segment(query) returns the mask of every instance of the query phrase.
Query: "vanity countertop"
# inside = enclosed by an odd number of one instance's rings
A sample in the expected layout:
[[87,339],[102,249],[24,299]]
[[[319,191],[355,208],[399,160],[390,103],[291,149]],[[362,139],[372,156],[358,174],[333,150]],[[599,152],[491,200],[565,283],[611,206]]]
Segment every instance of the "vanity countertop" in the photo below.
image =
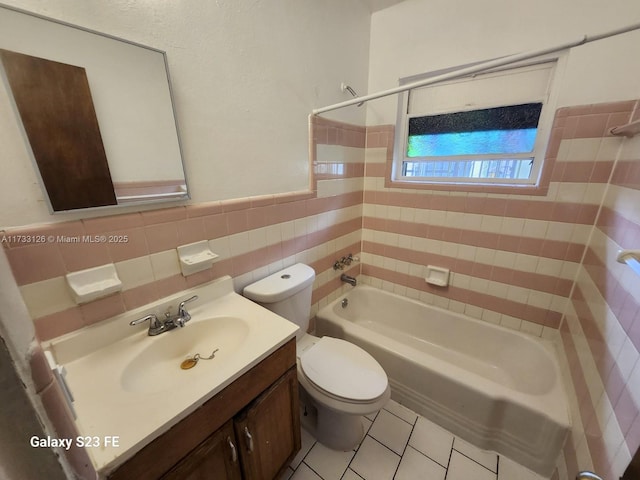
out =
[[[132,456],[149,442],[176,424],[295,336],[298,329],[296,325],[235,293],[230,276],[217,280],[123,314],[108,320],[47,342],[44,347],[52,353],[55,361],[66,369],[65,380],[74,399],[73,406],[77,414],[76,425],[80,436],[95,438],[96,446],[85,447],[98,473],[109,471]],[[199,299],[187,305],[192,318],[184,327],[154,336],[149,336],[147,322],[133,328],[128,322],[154,312],[162,313],[171,305],[175,307],[180,301],[197,294]],[[215,357],[210,360],[200,359],[193,368],[186,370],[179,368],[182,361],[198,353],[207,358],[216,348]]]

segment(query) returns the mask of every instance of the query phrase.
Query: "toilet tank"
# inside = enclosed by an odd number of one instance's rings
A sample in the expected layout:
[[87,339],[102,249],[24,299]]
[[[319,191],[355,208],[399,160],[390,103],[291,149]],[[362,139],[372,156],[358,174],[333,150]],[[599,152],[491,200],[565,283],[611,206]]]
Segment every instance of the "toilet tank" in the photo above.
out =
[[296,324],[301,328],[296,337],[300,338],[308,330],[311,305],[312,288],[315,277],[315,271],[307,265],[299,263],[266,277],[245,287],[243,291],[243,295],[279,315]]

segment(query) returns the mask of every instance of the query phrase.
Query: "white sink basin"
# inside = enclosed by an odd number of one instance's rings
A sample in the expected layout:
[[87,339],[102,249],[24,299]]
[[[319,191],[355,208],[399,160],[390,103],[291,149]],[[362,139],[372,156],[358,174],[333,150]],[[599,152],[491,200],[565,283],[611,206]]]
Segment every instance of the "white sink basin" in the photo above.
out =
[[[118,436],[118,445],[86,449],[98,473],[107,473],[160,434],[174,425],[287,342],[294,339],[299,328],[281,317],[235,293],[231,277],[224,277],[171,296],[50,341],[45,346],[52,354],[56,363],[64,366],[67,372],[65,379],[74,398],[73,407],[77,414],[76,425],[79,435],[98,438]],[[130,321],[155,313],[160,319],[170,306],[174,309],[183,300],[194,295],[200,297],[186,307],[193,318],[185,326],[154,336],[148,336],[148,325],[129,326]],[[190,370],[181,370],[180,363],[197,353],[206,358],[214,349],[219,349],[213,360],[201,360]]]
[[[248,323],[238,317],[222,316],[187,323],[184,328],[178,328],[149,339],[149,345],[133,358],[122,372],[121,381],[124,390],[132,392],[146,392],[153,393],[176,387],[184,382],[194,381],[196,377],[209,373],[236,353],[248,337],[249,329]],[[186,359],[200,353],[200,357],[209,357],[214,349],[219,349],[212,360],[200,360],[193,368],[186,370],[180,368],[181,363]]]

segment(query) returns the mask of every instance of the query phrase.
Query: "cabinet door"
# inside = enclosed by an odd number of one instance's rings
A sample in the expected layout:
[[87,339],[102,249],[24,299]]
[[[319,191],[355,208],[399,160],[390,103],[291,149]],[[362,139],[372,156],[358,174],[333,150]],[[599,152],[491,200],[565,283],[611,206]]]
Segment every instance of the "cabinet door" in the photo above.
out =
[[300,449],[300,422],[298,406],[298,388],[296,367],[293,367],[266,391],[253,402],[235,421],[235,429],[239,444],[243,475],[246,480],[273,480],[286,468]]
[[163,480],[241,480],[241,474],[236,443],[232,421],[231,420],[205,440],[181,461],[162,477]]

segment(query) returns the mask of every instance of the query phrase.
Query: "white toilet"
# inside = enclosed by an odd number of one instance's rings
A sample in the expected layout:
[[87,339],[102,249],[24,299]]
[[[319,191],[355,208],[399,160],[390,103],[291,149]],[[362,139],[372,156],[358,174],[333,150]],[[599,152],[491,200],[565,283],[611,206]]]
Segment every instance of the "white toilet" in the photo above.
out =
[[360,347],[343,340],[330,337],[317,338],[306,333],[309,323],[312,289],[315,273],[311,267],[303,264],[296,264],[245,287],[243,295],[298,325],[300,329],[297,335],[297,366],[299,383],[302,388],[300,396],[304,411],[302,422],[320,442],[332,449],[346,451],[355,448],[364,435],[362,416],[379,411],[390,398],[390,390],[386,373],[374,358]]

